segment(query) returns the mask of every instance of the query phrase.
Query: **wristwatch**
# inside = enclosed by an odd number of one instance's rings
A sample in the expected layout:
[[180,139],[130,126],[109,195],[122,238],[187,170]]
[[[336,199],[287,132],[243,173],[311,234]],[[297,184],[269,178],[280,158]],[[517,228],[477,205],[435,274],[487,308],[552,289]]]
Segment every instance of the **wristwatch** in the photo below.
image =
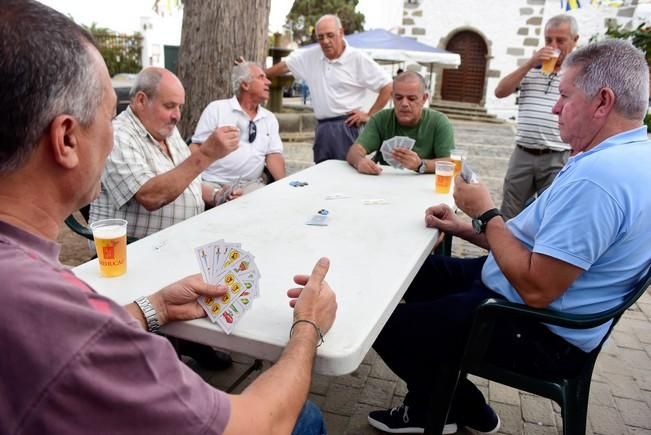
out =
[[481,215],[477,218],[472,220],[472,226],[475,233],[479,234],[484,233],[488,222],[493,218],[497,216],[503,216],[498,208],[494,208],[487,211]]
[[426,171],[427,167],[425,162],[422,158],[420,164],[418,167],[417,172],[420,174],[424,174]]
[[147,297],[139,297],[134,301],[142,312],[147,324],[147,329],[149,332],[156,333],[160,327],[160,323],[155,309]]

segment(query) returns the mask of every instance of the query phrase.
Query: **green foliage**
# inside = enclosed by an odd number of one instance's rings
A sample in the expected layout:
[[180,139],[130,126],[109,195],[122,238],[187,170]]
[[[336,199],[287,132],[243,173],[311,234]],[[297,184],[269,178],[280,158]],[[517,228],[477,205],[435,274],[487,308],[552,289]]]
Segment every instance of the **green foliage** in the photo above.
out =
[[107,65],[110,75],[113,76],[118,73],[138,73],[142,68],[141,57],[143,36],[138,33],[129,35],[116,33],[107,28],[98,27],[94,22],[90,27],[84,26],[93,36],[97,42],[99,50]]
[[294,39],[299,45],[305,45],[316,41],[314,34],[314,26],[319,17],[325,14],[335,14],[340,18],[345,34],[348,34],[364,30],[364,15],[355,11],[359,0],[295,0],[291,10],[287,16],[286,27],[293,31]]
[[[641,24],[636,28],[632,30],[627,30],[622,26],[615,23],[611,22],[605,32],[606,36],[611,38],[628,40],[636,47],[643,51],[646,56],[647,63],[651,66],[651,27],[646,23]],[[647,131],[651,131],[651,114],[647,113],[644,119],[644,123],[647,127]]]
[[633,45],[643,51],[646,55],[647,63],[651,63],[651,27],[645,23],[641,24],[636,28],[632,30],[627,30],[622,26],[612,22],[607,25],[608,27],[605,33],[610,38],[629,40]]

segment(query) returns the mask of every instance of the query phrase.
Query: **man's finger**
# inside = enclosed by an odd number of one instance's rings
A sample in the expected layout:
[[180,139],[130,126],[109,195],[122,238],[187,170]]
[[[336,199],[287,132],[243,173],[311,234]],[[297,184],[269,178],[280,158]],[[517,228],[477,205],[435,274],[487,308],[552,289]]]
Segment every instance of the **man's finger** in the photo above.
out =
[[320,289],[321,285],[322,284],[329,269],[330,263],[329,259],[325,257],[321,257],[317,262],[310,276],[306,285],[309,286],[313,286],[317,289]]

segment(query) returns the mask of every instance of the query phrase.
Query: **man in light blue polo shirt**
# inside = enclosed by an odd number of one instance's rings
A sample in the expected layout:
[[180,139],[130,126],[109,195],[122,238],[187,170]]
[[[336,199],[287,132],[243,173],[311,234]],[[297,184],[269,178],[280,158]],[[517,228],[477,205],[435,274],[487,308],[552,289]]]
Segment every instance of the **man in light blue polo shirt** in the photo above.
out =
[[[424,427],[426,405],[437,363],[459,359],[477,306],[488,297],[502,298],[535,307],[544,307],[568,313],[596,313],[619,305],[651,266],[651,196],[646,192],[651,182],[651,143],[642,122],[647,110],[649,90],[649,74],[644,55],[626,41],[609,40],[586,46],[570,54],[563,65],[559,99],[552,111],[558,115],[561,138],[571,146],[571,157],[549,188],[531,205],[512,220],[505,223],[483,184],[469,184],[457,177],[454,197],[458,207],[474,219],[471,225],[457,217],[448,206],[432,206],[426,213],[426,225],[459,236],[491,251],[487,257],[472,259],[430,257],[418,273],[405,295],[405,305],[400,303],[373,346],[390,368],[407,382],[408,391],[403,404],[390,410],[370,412],[369,424],[390,433],[416,433]],[[502,321],[496,329],[499,340],[490,345],[491,357],[506,361],[521,372],[545,374],[568,373],[580,365],[588,352],[597,347],[607,331],[609,324],[582,331],[515,321]],[[465,378],[459,385],[444,433],[452,433],[465,425],[482,433],[495,433],[499,428],[500,420],[473,384]]]

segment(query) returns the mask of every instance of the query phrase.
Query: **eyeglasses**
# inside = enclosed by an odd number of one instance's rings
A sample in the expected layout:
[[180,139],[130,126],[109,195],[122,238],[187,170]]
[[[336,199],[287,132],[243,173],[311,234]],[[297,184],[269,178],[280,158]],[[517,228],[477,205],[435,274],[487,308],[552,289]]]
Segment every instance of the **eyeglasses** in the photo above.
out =
[[556,77],[556,73],[553,73],[549,75],[549,77],[546,88],[544,93],[547,94],[549,93],[550,89],[555,77]]
[[257,132],[257,128],[256,124],[252,121],[250,119],[248,126],[248,139],[249,143],[251,143],[256,140]]

